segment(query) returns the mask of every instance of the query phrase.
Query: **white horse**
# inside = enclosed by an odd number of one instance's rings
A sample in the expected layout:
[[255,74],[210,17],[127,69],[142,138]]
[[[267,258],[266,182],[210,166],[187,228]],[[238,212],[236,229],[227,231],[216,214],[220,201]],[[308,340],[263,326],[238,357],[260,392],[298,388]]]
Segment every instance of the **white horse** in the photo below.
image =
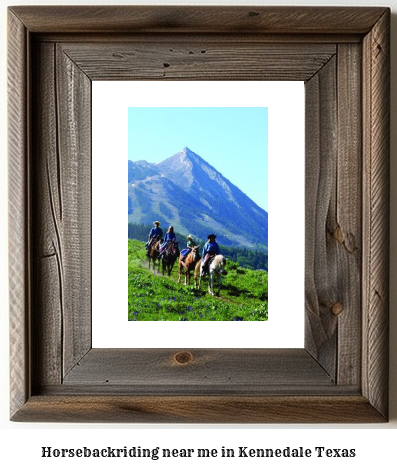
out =
[[[209,294],[214,295],[214,286],[216,278],[218,282],[218,289],[217,294],[218,296],[222,285],[222,280],[221,275],[225,272],[226,258],[222,255],[216,255],[211,262],[209,267],[209,271],[208,290]],[[196,264],[195,270],[194,287],[200,289],[201,284],[201,261]],[[198,282],[196,281],[198,277]]]

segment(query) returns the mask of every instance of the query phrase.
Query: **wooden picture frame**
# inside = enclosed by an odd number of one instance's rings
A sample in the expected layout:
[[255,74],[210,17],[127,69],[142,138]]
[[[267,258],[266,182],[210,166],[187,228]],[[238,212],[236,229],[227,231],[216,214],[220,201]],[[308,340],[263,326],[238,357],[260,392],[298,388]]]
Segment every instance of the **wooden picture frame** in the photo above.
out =
[[[8,9],[9,57],[9,125],[11,420],[52,422],[279,423],[324,423],[385,422],[388,418],[389,67],[389,34],[390,12],[388,8],[292,7],[173,7],[98,6],[20,7]],[[90,252],[91,80],[303,80],[306,84],[306,122],[305,349],[191,349],[182,342],[173,349],[91,349],[91,257]],[[297,306],[298,316],[304,306]]]

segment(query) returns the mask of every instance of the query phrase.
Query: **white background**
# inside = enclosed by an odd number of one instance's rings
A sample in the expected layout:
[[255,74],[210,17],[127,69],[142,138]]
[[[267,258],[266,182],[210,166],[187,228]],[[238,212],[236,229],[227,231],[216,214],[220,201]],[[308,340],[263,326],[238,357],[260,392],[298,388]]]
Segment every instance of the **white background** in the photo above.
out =
[[[96,470],[113,468],[119,470],[167,469],[173,470],[202,469],[203,463],[197,460],[187,461],[182,459],[169,461],[108,461],[104,459],[92,462],[68,460],[44,460],[40,458],[40,446],[68,447],[94,446],[98,447],[109,446],[117,447],[129,446],[189,448],[205,447],[212,448],[247,446],[256,447],[268,447],[303,446],[307,447],[326,446],[333,448],[356,448],[358,455],[356,459],[298,459],[290,460],[237,459],[225,464],[218,459],[206,460],[204,466],[209,469],[222,469],[226,466],[233,470],[245,467],[251,470],[280,469],[286,465],[293,465],[295,470],[332,470],[336,468],[344,470],[380,468],[395,469],[396,464],[395,445],[397,441],[397,292],[396,288],[397,258],[396,248],[397,232],[397,165],[394,157],[397,152],[396,92],[397,88],[397,4],[396,0],[363,0],[359,2],[340,0],[336,3],[323,0],[305,2],[301,5],[375,5],[390,6],[392,10],[392,26],[391,115],[392,119],[391,138],[391,281],[390,302],[391,324],[390,381],[390,423],[382,425],[317,425],[276,426],[268,425],[246,426],[222,425],[218,426],[124,425],[86,424],[20,424],[8,422],[8,306],[7,265],[7,209],[6,114],[6,6],[13,4],[81,4],[81,1],[60,2],[55,0],[29,2],[24,0],[16,2],[1,1],[1,64],[0,113],[1,127],[0,190],[1,198],[0,307],[0,359],[0,432],[1,436],[0,463],[3,469],[31,469],[54,470],[87,469],[95,466]],[[218,4],[263,5],[267,2],[219,1]],[[110,0],[92,2],[85,0],[85,4],[110,4]],[[293,2],[274,0],[270,4],[287,5]],[[211,4],[211,2],[195,1],[190,4]],[[139,4],[148,4],[152,2],[140,0]],[[157,0],[156,4],[171,4]],[[171,2],[176,5],[190,2]]]
[[[107,82],[97,81],[92,84],[93,98],[92,227],[93,333],[93,347],[132,348],[171,348],[176,346],[187,348],[302,348],[304,344],[304,89],[303,82],[251,82],[248,88],[245,82],[208,81],[190,82]],[[269,163],[269,322],[127,322],[127,301],[128,297],[126,229],[127,215],[127,188],[126,181],[128,146],[128,110],[130,106],[221,107],[268,107]],[[243,160],[229,165],[247,165]],[[285,128],[289,133],[286,139]]]

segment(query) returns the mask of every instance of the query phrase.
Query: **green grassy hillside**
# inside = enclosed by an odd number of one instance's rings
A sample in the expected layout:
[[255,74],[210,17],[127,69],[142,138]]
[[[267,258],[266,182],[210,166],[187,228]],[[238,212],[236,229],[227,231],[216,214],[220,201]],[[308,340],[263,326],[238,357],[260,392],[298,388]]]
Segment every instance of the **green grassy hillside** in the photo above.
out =
[[222,289],[219,297],[214,297],[208,294],[206,278],[202,282],[200,291],[193,288],[193,275],[190,286],[184,286],[184,279],[178,285],[178,259],[175,265],[171,277],[159,275],[148,269],[148,261],[146,257],[144,243],[128,239],[128,320],[133,321],[266,321],[268,317],[268,274],[264,271],[255,271],[239,267],[236,262],[228,261],[226,268],[228,274],[222,277]]

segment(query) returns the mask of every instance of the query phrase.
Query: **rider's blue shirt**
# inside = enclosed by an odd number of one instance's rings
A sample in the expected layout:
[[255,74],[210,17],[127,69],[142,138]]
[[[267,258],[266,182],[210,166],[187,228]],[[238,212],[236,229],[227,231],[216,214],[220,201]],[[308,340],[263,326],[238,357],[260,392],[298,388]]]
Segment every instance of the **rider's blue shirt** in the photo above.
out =
[[215,253],[216,255],[220,254],[220,250],[219,245],[215,242],[208,242],[204,245],[203,249],[202,254],[203,259],[206,254],[206,253],[211,252]]
[[160,250],[162,251],[166,246],[169,242],[176,239],[176,237],[175,233],[172,232],[172,233],[167,232],[165,235],[163,243]]
[[149,239],[151,239],[157,236],[158,236],[162,237],[163,233],[162,229],[159,227],[153,227],[150,232],[149,235]]
[[172,232],[167,232],[164,238],[164,242],[168,242],[172,240],[176,239],[176,234]]

